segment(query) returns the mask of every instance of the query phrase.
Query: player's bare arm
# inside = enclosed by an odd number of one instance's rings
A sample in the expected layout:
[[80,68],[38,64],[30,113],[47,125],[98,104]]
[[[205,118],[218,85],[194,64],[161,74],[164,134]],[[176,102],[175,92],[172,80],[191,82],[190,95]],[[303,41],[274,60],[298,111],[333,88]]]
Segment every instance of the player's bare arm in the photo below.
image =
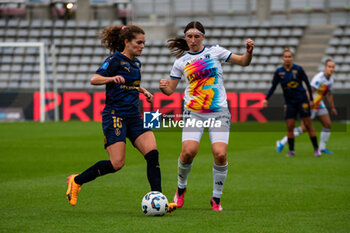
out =
[[167,80],[169,79],[161,79],[159,85],[159,87],[162,92],[163,93],[169,96],[170,95],[174,92],[178,84],[179,80],[173,79]]
[[332,115],[336,115],[334,116],[338,115],[337,111],[335,107],[333,96],[332,92],[330,90],[327,95],[327,99],[330,105],[331,109],[331,110]]
[[[311,100],[310,96],[313,94],[308,92],[310,91],[307,90],[306,93],[309,103],[309,104],[312,109],[314,105],[314,101],[312,100]],[[312,92],[313,92],[316,90],[313,88],[311,88]]]
[[119,75],[111,77],[106,77],[96,74],[94,74],[90,81],[90,84],[93,85],[103,85],[108,83],[113,82],[117,84],[125,83],[125,78]]
[[267,108],[268,106],[268,99],[267,101],[266,99],[262,101],[262,104],[263,108]]
[[140,87],[139,90],[139,92],[144,94],[145,95],[147,99],[146,100],[150,103],[154,102],[153,101],[153,94],[152,94],[144,88],[142,87]]
[[246,39],[246,45],[245,43],[246,53],[242,55],[231,54],[233,55],[230,58],[229,63],[233,64],[237,64],[241,66],[248,66],[251,62],[252,58],[252,54],[254,47],[254,41],[250,39]]

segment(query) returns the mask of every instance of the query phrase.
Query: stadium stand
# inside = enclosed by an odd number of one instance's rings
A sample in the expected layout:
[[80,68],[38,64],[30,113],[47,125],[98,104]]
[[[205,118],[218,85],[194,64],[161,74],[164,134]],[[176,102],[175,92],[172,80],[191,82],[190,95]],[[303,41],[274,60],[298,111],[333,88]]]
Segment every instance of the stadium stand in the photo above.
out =
[[[237,1],[221,1],[213,7],[212,12],[217,16],[225,11],[221,18],[215,17],[211,20],[200,15],[209,9],[206,3],[193,5],[194,1],[183,0],[175,1],[175,12],[182,12],[176,18],[177,35],[183,36],[183,27],[188,21],[194,19],[187,14],[194,14],[200,21],[202,16],[207,31],[205,45],[213,45],[218,44],[238,54],[244,53],[244,41],[249,37],[255,40],[254,58],[251,65],[247,67],[234,66],[223,64],[227,88],[231,90],[240,90],[244,89],[265,90],[270,84],[273,72],[281,63],[280,57],[284,47],[289,47],[298,54],[302,40],[308,27],[308,22],[304,20],[273,20],[260,23],[253,20],[243,20],[238,22],[223,22],[231,15],[226,12],[235,5],[238,16],[247,19],[244,15],[246,5]],[[55,44],[56,49],[58,86],[61,91],[102,88],[89,85],[89,78],[108,55],[108,51],[101,46],[98,37],[99,31],[108,24],[121,24],[122,20],[83,20],[79,21],[54,19],[50,20],[29,20],[19,17],[1,17],[0,22],[0,42],[18,42],[43,41],[48,45]],[[31,48],[0,48],[0,90],[8,90],[20,88],[28,90],[38,89],[39,75],[38,50]],[[159,79],[168,77],[174,60],[166,47],[166,40],[149,40],[140,58],[143,63],[143,86],[157,90]],[[336,89],[350,89],[350,24],[346,21],[337,25],[324,51],[324,57],[332,56],[337,64],[336,74],[339,78],[335,85]],[[171,10],[165,4],[158,8],[142,7],[135,3],[135,12],[140,18],[155,14],[161,15]],[[50,75],[52,61],[49,49],[47,55],[47,70]],[[303,1],[292,1],[291,10],[298,10]],[[272,9],[276,11],[283,10],[278,8],[276,0],[271,2]],[[317,60],[318,70],[323,68],[322,61]],[[315,3],[313,7],[317,9],[322,7]],[[184,88],[184,83],[180,83],[180,88]],[[255,10],[256,6],[254,3],[251,10]],[[306,71],[313,73],[317,71],[315,70]],[[135,1],[139,3],[143,1]]]
[[[97,37],[101,24],[108,25],[108,23],[95,21],[75,24],[70,21],[64,22],[59,21],[52,23],[53,27],[48,29],[39,21],[35,21],[29,22],[21,20],[2,20],[0,30],[4,31],[2,41],[12,42],[27,41],[43,41],[49,43],[51,39],[55,43],[57,50],[57,72],[61,88],[76,89],[89,87],[81,84],[82,80],[82,75],[86,75],[86,82],[98,66],[108,54],[108,51],[102,48]],[[207,27],[207,31],[211,33],[207,35],[206,44],[211,45],[219,44],[226,47],[235,53],[240,53],[244,52],[243,45],[248,33],[251,38],[256,39],[256,47],[254,60],[251,66],[242,68],[237,66],[224,65],[227,77],[236,77],[227,81],[233,82],[232,87],[236,86],[237,82],[242,82],[241,87],[260,89],[265,89],[269,80],[263,80],[255,79],[256,82],[260,82],[263,84],[257,85],[249,84],[249,79],[245,80],[242,76],[252,73],[257,76],[263,75],[271,72],[280,62],[279,58],[285,46],[291,47],[295,49],[302,35],[305,25],[292,26],[288,24],[284,25],[271,26],[268,30],[272,33],[261,34],[259,25],[245,25],[241,27],[233,26],[225,26],[217,27],[213,24]],[[141,58],[144,62],[143,73],[147,77],[152,77],[146,79],[150,87],[157,87],[158,79],[168,77],[174,58],[170,57],[169,52],[166,47],[166,41],[149,41],[145,50]],[[7,55],[3,57],[1,68],[2,72],[7,72],[18,75],[29,73],[38,75],[38,69],[34,69],[38,66],[35,59],[35,49],[9,48],[3,48],[2,53]],[[9,65],[13,62],[12,57],[25,58],[21,60],[16,60],[16,63],[23,69],[17,69]],[[301,32],[292,37],[290,36],[291,32],[296,29]],[[34,85],[19,85],[24,88],[30,88]],[[2,88],[9,88],[2,81]],[[72,86],[67,85],[74,83]],[[18,80],[20,84],[22,80]]]
[[[340,89],[350,89],[350,23],[345,23],[343,24],[339,24],[337,28],[333,32],[332,37],[329,41],[328,46],[325,50],[326,57],[332,57],[337,65],[336,69],[337,75],[337,80],[335,83],[335,88]],[[322,65],[321,63],[318,69],[322,71]]]

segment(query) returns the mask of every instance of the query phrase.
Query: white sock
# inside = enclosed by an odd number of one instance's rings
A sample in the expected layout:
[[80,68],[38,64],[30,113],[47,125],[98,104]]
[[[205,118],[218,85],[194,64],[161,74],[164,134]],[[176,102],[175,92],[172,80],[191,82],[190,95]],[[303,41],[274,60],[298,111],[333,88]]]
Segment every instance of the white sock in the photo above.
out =
[[[303,133],[301,126],[294,128],[294,136],[296,137]],[[284,145],[288,142],[288,138],[286,135],[284,138],[280,140],[280,142],[283,146]]]
[[284,136],[280,141],[281,144],[284,145],[288,142],[288,137],[286,136]]
[[331,133],[330,130],[331,129],[323,128],[322,129],[320,136],[320,143],[319,148],[320,150],[324,150],[326,148],[326,144],[329,138]]
[[192,166],[192,162],[187,164],[182,162],[179,157],[178,162],[178,187],[182,189],[186,188],[187,184],[187,182],[188,176],[191,170]]
[[294,128],[294,136],[296,137],[302,134],[303,132],[302,128],[301,127],[301,126]]
[[224,184],[227,174],[228,168],[228,164],[227,164],[223,166],[216,165],[214,162],[213,169],[213,178],[214,182],[213,187],[213,197],[220,198],[221,198],[223,188]]

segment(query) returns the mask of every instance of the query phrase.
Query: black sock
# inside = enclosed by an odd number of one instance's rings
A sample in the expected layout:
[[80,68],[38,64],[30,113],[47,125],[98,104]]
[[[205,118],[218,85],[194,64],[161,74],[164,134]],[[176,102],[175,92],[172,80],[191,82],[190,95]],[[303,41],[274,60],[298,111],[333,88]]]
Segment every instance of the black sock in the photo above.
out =
[[159,154],[157,150],[152,150],[144,156],[147,162],[147,177],[151,187],[152,192],[153,191],[157,191],[162,192],[161,183],[161,174],[159,162],[159,158],[158,154]]
[[289,149],[290,151],[294,151],[294,138],[288,138]]
[[213,197],[214,202],[218,205],[220,202],[220,198]]
[[75,177],[74,181],[78,184],[82,185],[83,184],[91,181],[95,179],[99,176],[102,176],[109,173],[113,173],[117,171],[113,168],[112,162],[111,164],[110,160],[103,160],[98,162],[86,170],[82,173]]
[[178,187],[178,196],[180,196],[185,192],[186,188],[183,189]]
[[310,137],[310,139],[312,143],[315,150],[319,149],[318,148],[317,138],[315,135],[314,137]]

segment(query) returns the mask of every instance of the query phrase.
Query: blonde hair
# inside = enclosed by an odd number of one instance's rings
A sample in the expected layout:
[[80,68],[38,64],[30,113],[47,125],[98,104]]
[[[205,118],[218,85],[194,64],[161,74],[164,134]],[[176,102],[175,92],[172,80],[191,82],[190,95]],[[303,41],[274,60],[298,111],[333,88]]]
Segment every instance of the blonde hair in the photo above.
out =
[[324,63],[325,65],[326,67],[328,63],[329,62],[334,62],[331,58],[327,58]]
[[293,57],[294,55],[294,54],[290,48],[289,47],[285,47],[283,52],[282,56],[284,56],[286,52],[290,52],[292,55]]

